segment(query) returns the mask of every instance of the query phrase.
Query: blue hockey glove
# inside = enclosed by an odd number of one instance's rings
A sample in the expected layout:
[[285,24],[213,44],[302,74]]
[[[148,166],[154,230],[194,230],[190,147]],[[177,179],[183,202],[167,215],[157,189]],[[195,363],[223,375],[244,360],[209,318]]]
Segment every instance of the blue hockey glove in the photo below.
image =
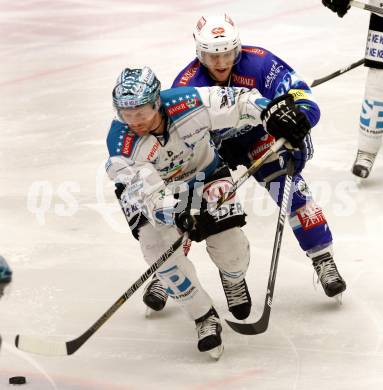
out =
[[270,161],[266,161],[263,165],[254,175],[257,181],[262,182],[269,182],[274,180],[278,177],[286,174],[287,162],[291,157],[294,162],[294,175],[299,174],[304,168],[307,161],[313,157],[313,146],[311,140],[311,136],[307,135],[304,139],[301,145],[301,148],[288,149],[285,147],[281,148],[277,153],[277,158],[275,158]]
[[285,163],[285,167],[287,163],[288,155],[290,155],[294,162],[294,175],[301,173],[305,166],[307,161],[313,157],[314,150],[311,138],[312,137],[308,134],[304,139],[301,145],[301,149],[285,150],[282,153]]

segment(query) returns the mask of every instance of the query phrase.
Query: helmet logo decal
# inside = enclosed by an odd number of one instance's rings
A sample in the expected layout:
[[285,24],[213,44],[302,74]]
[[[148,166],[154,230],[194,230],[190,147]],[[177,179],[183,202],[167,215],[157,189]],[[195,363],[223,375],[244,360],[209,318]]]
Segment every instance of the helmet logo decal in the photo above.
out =
[[234,28],[234,23],[230,17],[230,15],[229,17],[226,13],[225,16],[225,21],[232,25]]
[[214,35],[223,35],[221,34],[225,33],[225,29],[222,27],[216,27],[212,29],[211,32]]
[[200,31],[206,23],[206,19],[202,16],[197,23],[197,26],[196,27],[198,31]]

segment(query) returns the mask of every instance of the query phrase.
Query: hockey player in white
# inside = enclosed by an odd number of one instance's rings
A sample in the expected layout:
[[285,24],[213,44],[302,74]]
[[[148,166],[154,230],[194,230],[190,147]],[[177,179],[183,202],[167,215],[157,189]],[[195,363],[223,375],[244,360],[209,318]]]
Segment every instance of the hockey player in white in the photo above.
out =
[[[250,314],[251,300],[245,281],[245,276],[250,258],[248,241],[240,227],[245,224],[245,215],[235,196],[217,210],[209,212],[221,195],[230,189],[232,182],[229,170],[223,163],[210,139],[210,132],[225,133],[228,127],[234,130],[230,132],[231,137],[244,126],[261,124],[262,117],[270,133],[278,137],[283,136],[295,146],[301,143],[311,127],[305,116],[297,109],[290,96],[283,96],[272,102],[262,97],[257,90],[248,90],[241,88],[196,88],[192,87],[176,88],[160,92],[160,83],[150,68],[146,67],[140,69],[125,69],[121,74],[113,91],[113,104],[117,111],[117,119],[112,122],[107,141],[110,157],[106,167],[108,175],[116,184],[116,191],[134,236],[139,239],[143,255],[148,264],[152,264],[180,236],[180,232],[188,232],[190,239],[197,241],[206,240],[208,254],[217,267],[235,301],[234,312],[237,318],[245,318]],[[167,293],[178,302],[195,322],[198,336],[198,349],[202,352],[209,351],[213,357],[219,357],[223,350],[220,319],[209,296],[200,284],[193,265],[185,255],[179,248],[156,273],[167,288]]]
[[[361,178],[368,178],[378,152],[381,146],[383,133],[383,16],[372,13],[371,15],[366,45],[365,60],[365,66],[369,67],[365,89],[365,94],[360,115],[359,136],[357,155],[352,170],[353,174]],[[342,17],[346,14],[350,7],[350,0],[322,0],[323,4]],[[370,0],[368,4],[378,7],[383,7],[383,2],[380,0]]]

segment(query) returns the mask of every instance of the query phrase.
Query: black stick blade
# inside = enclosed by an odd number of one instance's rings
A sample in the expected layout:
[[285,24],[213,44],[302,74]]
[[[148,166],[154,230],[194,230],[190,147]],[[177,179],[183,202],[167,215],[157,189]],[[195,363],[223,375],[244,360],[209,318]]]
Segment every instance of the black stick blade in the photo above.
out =
[[226,323],[236,332],[245,335],[254,335],[264,333],[267,329],[268,325],[268,321],[264,321],[261,317],[261,320],[255,323],[239,323],[230,321],[225,319]]

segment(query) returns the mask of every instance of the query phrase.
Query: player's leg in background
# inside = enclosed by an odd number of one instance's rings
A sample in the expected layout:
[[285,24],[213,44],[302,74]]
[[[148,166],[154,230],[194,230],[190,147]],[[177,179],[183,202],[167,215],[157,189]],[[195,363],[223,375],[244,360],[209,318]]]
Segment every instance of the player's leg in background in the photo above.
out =
[[[333,257],[333,242],[331,230],[322,209],[318,203],[316,203],[307,184],[304,179],[299,173],[293,176],[293,194],[291,200],[289,219],[290,225],[297,240],[301,248],[312,261],[313,266],[318,276],[318,282],[320,281],[327,296],[332,297],[341,293],[346,289],[346,284],[338,270]],[[285,178],[283,175],[271,182],[265,185],[273,199],[280,205],[282,200],[282,190]]]
[[[377,154],[381,146],[383,133],[383,58],[381,54],[383,51],[383,17],[377,15],[372,13],[370,18],[369,31],[366,44],[365,61],[365,65],[369,68],[366,82],[365,95],[361,110],[359,131],[358,148],[357,155],[352,170],[353,174],[361,178],[367,178],[371,171]],[[370,2],[379,6],[380,2],[375,0]]]
[[352,170],[353,174],[362,178],[367,178],[371,171],[376,157],[381,146],[383,133],[383,69],[379,69],[369,68],[366,83],[365,97],[361,109],[359,130],[358,147],[357,155]]

